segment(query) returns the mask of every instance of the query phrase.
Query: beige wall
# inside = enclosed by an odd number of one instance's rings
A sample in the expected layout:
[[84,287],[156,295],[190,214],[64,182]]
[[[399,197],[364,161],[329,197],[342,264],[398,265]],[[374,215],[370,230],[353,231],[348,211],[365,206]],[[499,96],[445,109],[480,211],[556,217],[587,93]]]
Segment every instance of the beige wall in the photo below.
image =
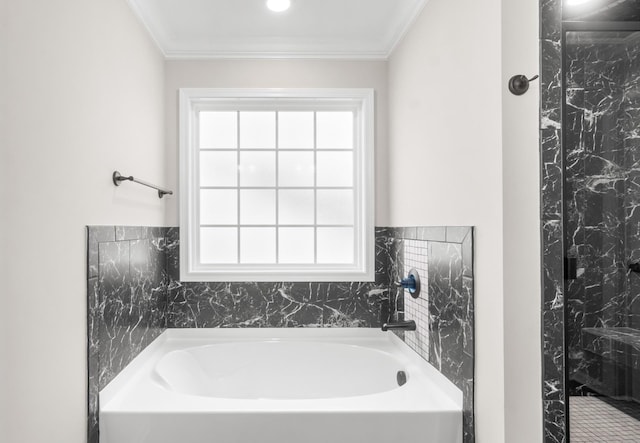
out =
[[[389,69],[390,208],[392,225],[472,225],[476,227],[475,262],[476,289],[476,417],[478,442],[483,443],[541,441],[539,286],[538,220],[537,143],[537,109],[535,93],[516,101],[505,95],[507,71],[537,72],[537,0],[500,1],[464,1],[431,0],[404,40],[391,57]],[[522,52],[517,52],[518,31],[525,35],[526,46]],[[521,389],[524,394],[516,404],[516,395]],[[516,271],[516,278],[506,273]]]
[[542,441],[541,342],[540,210],[539,110],[539,81],[532,83],[529,92],[519,97],[510,93],[507,87],[509,78],[516,74],[534,75],[539,72],[538,0],[502,0],[502,69],[503,198],[504,312],[505,398],[505,442],[538,443]]
[[[5,104],[6,89],[2,85],[6,84],[7,61],[6,56],[7,34],[6,27],[7,23],[6,0],[0,0],[0,177],[4,177],[7,171],[5,154],[7,150],[5,135],[6,131],[5,122],[7,111]],[[6,428],[8,419],[8,412],[6,398],[6,385],[3,381],[7,379],[6,369],[8,361],[8,355],[6,346],[7,334],[7,313],[5,307],[0,307],[0,443],[8,441]],[[5,214],[8,209],[4,203],[7,195],[4,181],[0,180],[0,202],[3,203],[0,212],[0,282],[6,282],[6,255],[3,251],[7,251],[6,238]],[[0,306],[4,306],[4,291],[0,285]]]
[[[376,226],[386,226],[389,222],[388,195],[388,180],[387,123],[388,119],[387,76],[387,62],[312,60],[225,60],[223,61],[168,61],[165,66],[166,72],[165,84],[167,161],[168,167],[168,182],[174,189],[178,189],[178,136],[177,132],[178,112],[177,100],[179,88],[209,87],[226,88],[375,88],[376,114]],[[167,222],[171,225],[178,225],[177,199],[171,199],[171,205],[167,206]]]
[[86,261],[84,225],[91,224],[164,225],[165,203],[148,189],[128,184],[116,189],[109,180],[114,169],[162,183],[165,175],[164,140],[163,59],[123,0],[97,1],[75,0],[41,1],[31,0],[5,0],[8,26],[1,36],[7,46],[5,79],[1,84],[5,104],[10,111],[2,136],[2,162],[8,174],[0,176],[0,187],[11,189],[3,197],[2,253],[7,260],[0,296],[6,330],[12,331],[1,359],[7,370],[0,382],[6,394],[0,400],[7,409],[7,433],[1,440],[8,443],[80,443],[86,441]]

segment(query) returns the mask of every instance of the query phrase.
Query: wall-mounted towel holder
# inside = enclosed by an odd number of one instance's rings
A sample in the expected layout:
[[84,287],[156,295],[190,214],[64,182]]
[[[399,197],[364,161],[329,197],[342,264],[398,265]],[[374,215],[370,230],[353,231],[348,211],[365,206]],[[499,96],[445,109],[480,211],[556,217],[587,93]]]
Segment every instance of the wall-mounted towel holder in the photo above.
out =
[[153,189],[157,190],[159,198],[163,198],[164,195],[173,195],[173,191],[164,189],[154,185],[141,180],[137,179],[132,176],[125,176],[121,175],[118,171],[114,171],[112,175],[112,179],[115,186],[119,186],[122,181],[131,181]]
[[537,80],[539,76],[535,74],[532,78],[528,78],[524,75],[515,75],[509,79],[509,89],[511,93],[518,96],[522,95],[528,91],[530,82]]

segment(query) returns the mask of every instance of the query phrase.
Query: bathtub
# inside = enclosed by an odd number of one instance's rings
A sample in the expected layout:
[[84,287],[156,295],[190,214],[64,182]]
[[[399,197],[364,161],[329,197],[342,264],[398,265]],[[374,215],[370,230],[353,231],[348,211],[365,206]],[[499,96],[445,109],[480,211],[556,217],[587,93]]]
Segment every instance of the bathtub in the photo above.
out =
[[360,328],[281,329],[168,329],[142,352],[100,392],[100,443],[332,443],[462,443],[462,392],[434,368],[422,359],[392,333]]

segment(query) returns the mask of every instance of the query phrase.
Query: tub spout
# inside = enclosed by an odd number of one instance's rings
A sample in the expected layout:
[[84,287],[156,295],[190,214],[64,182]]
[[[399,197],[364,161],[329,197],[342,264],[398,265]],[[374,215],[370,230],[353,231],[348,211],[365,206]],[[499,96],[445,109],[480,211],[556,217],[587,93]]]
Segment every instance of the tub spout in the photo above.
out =
[[382,331],[395,330],[401,330],[416,331],[416,323],[412,319],[408,321],[404,321],[391,323],[384,323],[382,326]]

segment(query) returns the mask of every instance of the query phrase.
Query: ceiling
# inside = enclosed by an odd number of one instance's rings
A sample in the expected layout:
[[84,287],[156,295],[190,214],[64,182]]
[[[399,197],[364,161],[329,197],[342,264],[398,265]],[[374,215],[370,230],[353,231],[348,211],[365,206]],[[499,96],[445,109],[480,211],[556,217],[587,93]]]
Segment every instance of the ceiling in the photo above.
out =
[[290,9],[279,14],[266,9],[266,0],[127,0],[167,58],[331,58],[386,59],[405,33],[428,0],[292,0]]

